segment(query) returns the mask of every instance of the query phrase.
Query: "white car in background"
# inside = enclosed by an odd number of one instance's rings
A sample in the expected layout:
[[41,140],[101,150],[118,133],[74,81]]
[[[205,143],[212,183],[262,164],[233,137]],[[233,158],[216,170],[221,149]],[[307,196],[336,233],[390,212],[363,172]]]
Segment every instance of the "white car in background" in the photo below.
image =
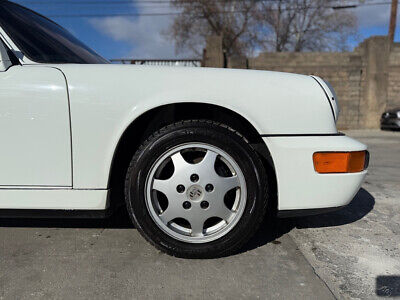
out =
[[197,68],[178,68],[113,65],[85,46],[59,25],[27,9],[8,1],[0,1],[0,216],[19,214],[36,216],[51,215],[74,216],[101,215],[121,203],[125,204],[135,226],[146,239],[164,252],[181,257],[214,257],[234,253],[247,242],[263,219],[267,209],[276,210],[279,216],[313,213],[336,209],[349,203],[359,188],[366,174],[368,155],[366,146],[338,132],[336,126],[338,107],[333,90],[318,77],[275,72]]

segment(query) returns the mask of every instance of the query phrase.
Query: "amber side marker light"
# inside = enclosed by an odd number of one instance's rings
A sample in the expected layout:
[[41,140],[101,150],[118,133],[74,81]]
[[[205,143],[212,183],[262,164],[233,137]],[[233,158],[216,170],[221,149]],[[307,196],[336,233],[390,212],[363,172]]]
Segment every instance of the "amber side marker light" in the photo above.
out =
[[314,167],[317,172],[325,174],[328,173],[353,173],[360,172],[364,170],[368,167],[368,156],[369,156],[367,151],[358,151],[356,152],[320,152],[314,153],[313,157]]

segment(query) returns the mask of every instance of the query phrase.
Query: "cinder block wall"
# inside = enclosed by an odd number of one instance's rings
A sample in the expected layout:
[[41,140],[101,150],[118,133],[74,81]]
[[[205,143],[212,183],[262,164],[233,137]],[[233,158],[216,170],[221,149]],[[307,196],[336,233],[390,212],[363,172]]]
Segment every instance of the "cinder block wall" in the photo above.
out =
[[396,43],[392,47],[389,58],[389,65],[388,70],[389,74],[388,78],[388,92],[387,107],[389,108],[400,107],[400,44]]
[[[256,57],[249,58],[239,57],[231,57],[226,60],[228,68],[236,68],[279,71],[306,74],[318,75],[331,83],[337,93],[341,109],[341,113],[338,123],[339,129],[378,128],[380,116],[385,109],[400,105],[400,44],[390,44],[387,38],[383,36],[374,36],[364,41],[352,52],[337,53],[329,52],[317,52],[297,53],[281,52],[283,53],[269,52],[263,53]],[[223,55],[221,39],[215,37],[207,43],[214,42],[212,49],[208,54],[217,52]],[[206,66],[222,67],[222,64],[215,65],[205,62]]]

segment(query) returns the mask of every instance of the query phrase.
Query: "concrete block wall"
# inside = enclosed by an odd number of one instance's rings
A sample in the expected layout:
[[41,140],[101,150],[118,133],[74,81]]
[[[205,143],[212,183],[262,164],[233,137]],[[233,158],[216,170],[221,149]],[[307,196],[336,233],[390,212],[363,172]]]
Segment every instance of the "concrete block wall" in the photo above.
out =
[[388,92],[387,107],[390,108],[400,107],[400,44],[394,44],[391,50],[389,58],[389,63],[388,70],[389,74],[388,83]]
[[[341,109],[341,113],[338,123],[338,128],[343,129],[372,128],[379,128],[379,117],[386,108],[400,105],[400,44],[390,44],[387,38],[382,36],[374,36],[364,41],[352,52],[335,53],[327,52],[292,53],[286,52],[277,53],[273,52],[261,53],[258,57],[244,58],[228,58],[226,66],[233,68],[279,71],[315,75],[322,77],[331,83],[337,93]],[[222,43],[220,50],[222,54]]]

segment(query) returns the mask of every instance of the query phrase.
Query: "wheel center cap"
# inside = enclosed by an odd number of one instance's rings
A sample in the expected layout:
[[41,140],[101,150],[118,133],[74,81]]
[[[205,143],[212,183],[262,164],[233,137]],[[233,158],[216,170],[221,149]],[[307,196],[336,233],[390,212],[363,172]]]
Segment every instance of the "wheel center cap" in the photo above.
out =
[[198,185],[193,185],[188,189],[187,194],[188,198],[193,201],[197,201],[202,199],[204,195],[204,192],[202,187]]

